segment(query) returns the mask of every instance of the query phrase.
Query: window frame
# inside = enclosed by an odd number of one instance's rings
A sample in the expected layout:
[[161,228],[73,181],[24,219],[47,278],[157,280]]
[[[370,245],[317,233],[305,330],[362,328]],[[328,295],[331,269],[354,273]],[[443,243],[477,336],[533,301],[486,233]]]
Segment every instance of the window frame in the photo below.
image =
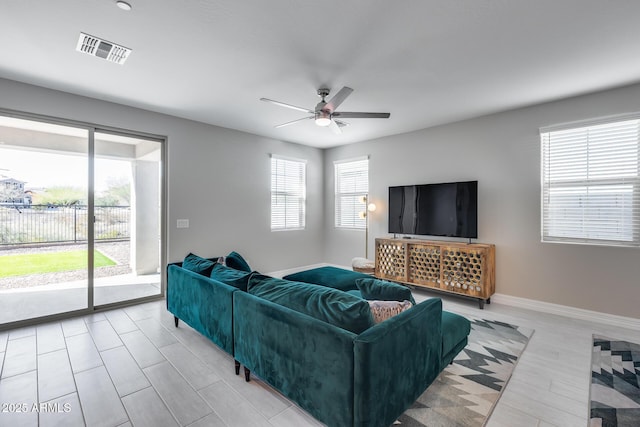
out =
[[[540,218],[541,242],[620,247],[640,247],[640,112],[562,124],[540,129],[540,166],[541,193]],[[601,143],[602,136],[595,138],[590,135],[608,125],[622,127],[622,123],[636,121],[628,125],[633,130],[628,134],[636,136],[630,137],[632,149],[629,157],[632,161],[629,171],[634,170],[631,174],[620,173],[607,176],[602,168],[602,164],[613,171],[616,167],[616,161],[621,161],[623,148],[606,148],[606,153],[613,153],[613,158],[596,165],[593,156],[602,156],[602,148],[596,145]],[[553,154],[552,142],[553,133],[557,136],[562,132],[578,134],[583,131],[586,135],[583,156],[587,156],[583,170],[573,165],[551,170],[550,158]],[[571,220],[571,209],[582,212],[582,218],[575,224],[561,226],[563,221],[567,223]],[[598,220],[607,224],[614,223],[618,225],[616,231],[607,231],[605,226],[594,226]],[[564,216],[552,217],[554,209],[565,209]],[[615,137],[613,127],[605,134],[611,138]],[[552,200],[553,190],[560,201],[553,204]],[[584,177],[570,176],[577,171],[584,173]],[[556,152],[560,149],[560,142],[556,141]],[[553,174],[565,179],[552,179]],[[619,143],[624,140],[619,137],[614,142]],[[576,157],[579,153],[579,148],[574,148]],[[573,192],[575,200],[570,200]]]
[[[306,170],[307,160],[272,154],[270,162],[271,168],[270,177],[271,181],[270,186],[270,230],[273,232],[286,231],[297,231],[306,229]],[[294,164],[299,164],[295,167],[300,168],[301,175],[296,185],[300,188],[287,188],[280,190],[277,187],[277,177],[281,176],[285,177],[287,173],[278,175],[277,172],[277,165],[281,161],[284,168],[287,163]],[[288,216],[286,212],[288,204],[290,198],[297,201],[297,219],[294,226],[287,223]],[[284,208],[285,212],[282,216],[284,221],[281,225],[277,224],[274,228],[274,223],[278,223],[278,218],[274,217],[278,203],[277,201],[284,196]],[[284,185],[287,187],[288,184],[285,179]],[[274,171],[274,164],[276,165],[276,169]]]
[[[369,156],[360,157],[334,161],[334,226],[336,229],[355,230],[365,230],[367,226],[366,223],[366,217],[361,217],[359,212],[366,211],[366,205],[361,202],[362,196],[368,198],[369,192]],[[340,192],[340,188],[342,180],[339,169],[347,165],[362,162],[366,162],[366,189],[359,191],[350,191]],[[348,223],[343,222],[344,213],[342,199],[344,197],[352,199],[353,209],[350,215],[352,222]],[[355,207],[362,203],[362,208],[359,210]],[[355,187],[359,184],[354,183]],[[359,170],[354,168],[351,170]]]

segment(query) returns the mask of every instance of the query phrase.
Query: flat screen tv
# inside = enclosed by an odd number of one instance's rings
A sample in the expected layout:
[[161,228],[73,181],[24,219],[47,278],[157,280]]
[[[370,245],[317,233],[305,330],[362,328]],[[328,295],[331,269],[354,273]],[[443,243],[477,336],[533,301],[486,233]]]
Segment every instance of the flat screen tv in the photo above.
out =
[[397,234],[443,236],[467,238],[477,238],[477,181],[399,186],[389,187],[389,212],[388,229],[389,233]]

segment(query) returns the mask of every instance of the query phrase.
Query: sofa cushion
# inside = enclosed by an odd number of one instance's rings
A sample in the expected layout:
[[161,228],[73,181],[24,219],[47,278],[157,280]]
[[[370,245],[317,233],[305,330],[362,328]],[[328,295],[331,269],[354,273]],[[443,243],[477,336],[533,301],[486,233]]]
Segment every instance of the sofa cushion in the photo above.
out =
[[470,321],[464,317],[457,314],[445,311],[442,311],[442,358],[445,363],[449,363],[466,343],[467,337],[470,332]]
[[401,302],[393,300],[369,300],[368,302],[370,307],[371,313],[375,323],[379,323],[395,316],[403,312],[410,309],[413,305],[410,301],[406,300]]
[[284,279],[300,282],[311,283],[345,291],[353,290],[357,290],[355,282],[357,279],[370,277],[369,275],[340,268],[326,266],[292,274],[285,276]]
[[252,271],[250,267],[246,261],[238,252],[232,251],[225,259],[225,265],[234,269],[242,271],[250,272]]
[[238,270],[219,264],[215,264],[212,269],[210,276],[213,279],[234,287],[243,291],[247,291],[248,281],[252,273]]
[[396,301],[402,301],[409,300],[414,306],[416,303],[412,295],[411,291],[408,287],[395,283],[383,280],[372,278],[362,278],[356,280],[356,285],[360,291],[364,299],[369,300]]
[[361,292],[358,290],[350,290],[345,292],[351,295],[355,296],[361,299],[365,299],[362,296]]
[[208,259],[203,258],[192,253],[189,253],[184,259],[182,264],[182,268],[207,276],[209,276],[215,263],[215,262]]
[[264,299],[281,305],[352,332],[358,334],[367,329],[374,324],[369,305],[365,300],[341,291],[323,286],[274,278],[255,273],[249,278],[248,292]]

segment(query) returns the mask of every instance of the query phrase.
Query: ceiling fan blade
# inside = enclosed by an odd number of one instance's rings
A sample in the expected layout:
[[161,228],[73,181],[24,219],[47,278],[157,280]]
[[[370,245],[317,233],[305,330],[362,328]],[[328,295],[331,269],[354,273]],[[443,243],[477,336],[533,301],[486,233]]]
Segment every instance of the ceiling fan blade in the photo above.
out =
[[328,126],[334,134],[342,134],[342,130],[341,130],[339,125],[337,124],[335,120],[331,120],[329,126]]
[[325,108],[332,112],[353,92],[353,89],[345,86],[332,97],[326,104]]
[[349,125],[349,123],[339,120],[335,120],[334,118],[334,120],[339,127],[344,127]]
[[291,121],[278,125],[275,126],[275,128],[279,128],[291,125],[292,124],[294,124],[298,122],[314,118],[314,116],[308,116],[310,117],[306,117],[299,119],[298,119]]
[[391,113],[381,113],[359,112],[335,112],[331,115],[335,117],[346,118],[389,118]]
[[261,101],[267,102],[287,108],[293,109],[299,111],[305,112],[307,113],[314,114],[314,111],[309,109],[288,104],[273,100],[265,98],[260,98]]

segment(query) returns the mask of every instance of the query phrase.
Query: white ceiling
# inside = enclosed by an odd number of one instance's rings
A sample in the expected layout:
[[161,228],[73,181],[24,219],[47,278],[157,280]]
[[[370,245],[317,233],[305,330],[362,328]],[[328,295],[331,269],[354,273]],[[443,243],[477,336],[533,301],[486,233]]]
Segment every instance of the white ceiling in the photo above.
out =
[[[128,13],[115,7],[115,0],[0,0],[0,77],[125,104],[274,138],[319,147],[329,147],[396,134],[472,117],[632,83],[640,81],[640,0],[353,0],[347,1],[255,0],[129,0],[134,9]],[[312,109],[318,101],[315,90],[324,85],[336,91],[346,85],[356,90],[338,110],[351,111],[391,112],[391,119],[351,119],[339,136],[309,120],[276,130],[274,125],[306,116],[302,113],[258,101],[264,97]],[[75,51],[80,31],[134,49],[126,63],[120,66]]]

